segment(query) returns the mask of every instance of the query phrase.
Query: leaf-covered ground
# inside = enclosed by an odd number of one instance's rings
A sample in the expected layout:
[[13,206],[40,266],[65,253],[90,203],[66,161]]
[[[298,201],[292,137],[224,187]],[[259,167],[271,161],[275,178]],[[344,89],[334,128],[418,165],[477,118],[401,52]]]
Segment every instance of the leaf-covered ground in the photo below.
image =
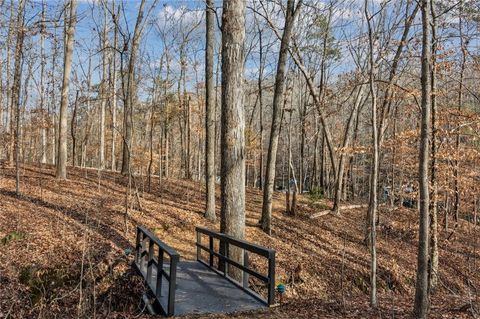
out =
[[[204,188],[201,183],[179,180],[159,180],[153,177],[150,191],[145,179],[138,177],[131,181],[132,191],[128,199],[129,212],[125,213],[127,178],[115,173],[84,169],[70,169],[68,181],[56,181],[53,169],[27,166],[21,172],[22,197],[15,196],[14,169],[0,170],[0,318],[94,318],[143,318],[141,298],[144,289],[141,281],[130,269],[132,257],[124,254],[133,248],[136,224],[143,224],[172,246],[186,259],[195,259],[195,226],[203,226],[219,230],[219,224],[208,223],[203,217],[204,203]],[[368,305],[369,275],[369,252],[363,244],[363,223],[365,208],[346,210],[339,216],[328,215],[313,219],[307,218],[325,205],[312,205],[307,197],[300,198],[298,215],[294,217],[283,214],[284,198],[279,192],[274,199],[273,235],[268,237],[256,227],[261,207],[261,194],[259,190],[247,189],[247,239],[277,250],[277,281],[286,283],[287,291],[281,306],[253,313],[204,316],[212,318],[411,318],[414,291],[418,218],[415,210],[381,208],[378,230],[378,270],[379,308],[371,311]],[[431,299],[431,318],[472,318],[480,315],[480,227],[461,221],[456,228],[440,232],[440,282]]]

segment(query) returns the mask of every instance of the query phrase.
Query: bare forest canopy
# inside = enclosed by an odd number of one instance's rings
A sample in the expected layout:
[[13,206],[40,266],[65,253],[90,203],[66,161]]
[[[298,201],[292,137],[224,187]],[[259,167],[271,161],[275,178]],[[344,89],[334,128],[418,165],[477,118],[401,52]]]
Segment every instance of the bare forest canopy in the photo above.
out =
[[[386,250],[377,250],[377,229],[382,229],[384,215],[415,212],[415,255],[409,253],[410,263],[417,266],[412,289],[403,289],[417,318],[425,318],[438,290],[448,294],[445,266],[441,256],[449,242],[463,237],[469,267],[477,276],[463,274],[467,289],[454,288],[456,294],[469,293],[467,311],[470,316],[480,316],[477,247],[480,195],[480,0],[209,0],[181,1],[153,0],[0,0],[0,163],[6,174],[1,179],[15,178],[15,184],[1,182],[0,195],[28,196],[32,182],[25,170],[54,169],[57,180],[79,179],[79,169],[99,171],[97,175],[122,173],[124,231],[132,231],[127,217],[142,209],[143,193],[156,189],[179,180],[205,186],[202,213],[209,224],[219,222],[220,231],[239,238],[250,236],[246,226],[256,227],[267,236],[278,236],[279,210],[289,218],[328,219],[346,217],[352,209],[363,213],[356,220],[360,241],[369,256],[364,265],[365,295],[372,310],[382,306],[384,286],[380,286],[377,299],[377,281],[383,284],[385,267],[378,264]],[[245,219],[250,199],[245,189],[258,189],[258,215],[253,222]],[[242,251],[230,251],[232,258],[243,263]],[[3,229],[0,218],[0,235],[10,235],[15,229]],[[453,234],[469,230],[473,228],[474,237]],[[279,192],[286,198],[279,209]]]

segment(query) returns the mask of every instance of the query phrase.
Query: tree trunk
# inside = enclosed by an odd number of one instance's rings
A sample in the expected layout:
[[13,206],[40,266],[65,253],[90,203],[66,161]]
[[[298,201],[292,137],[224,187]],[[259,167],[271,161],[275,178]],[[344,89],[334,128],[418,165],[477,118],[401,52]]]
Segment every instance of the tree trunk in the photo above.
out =
[[[19,159],[20,157],[22,163],[24,163],[26,159],[25,150],[25,142],[24,144],[26,134],[24,134],[25,125],[25,121],[26,107],[28,104],[29,95],[28,92],[29,87],[29,83],[33,75],[33,63],[29,62],[28,65],[28,70],[27,75],[24,82],[23,89],[23,97],[22,106],[20,112],[20,117],[16,125],[19,131],[19,135],[20,154]],[[17,179],[19,183],[20,180],[19,171],[18,169],[17,174]],[[19,165],[17,165],[18,168],[19,169]]]
[[151,192],[151,180],[153,161],[153,140],[155,125],[155,121],[154,106],[156,103],[156,89],[154,86],[153,91],[153,93],[151,107],[150,121],[149,136],[149,160],[147,172],[147,177],[148,191]]
[[99,159],[98,168],[102,170],[105,169],[105,112],[107,100],[109,96],[107,82],[108,84],[107,72],[107,68],[109,51],[108,47],[107,20],[107,3],[103,1],[104,19],[103,31],[101,35],[102,41],[102,45],[101,49],[102,53],[102,77],[100,89],[101,104],[100,105],[100,117],[99,124],[100,128],[99,147]]
[[432,56],[431,79],[431,130],[432,134],[431,141],[431,173],[430,177],[431,181],[431,192],[430,223],[430,253],[429,286],[430,293],[436,287],[438,280],[438,265],[439,261],[438,240],[437,202],[438,194],[436,170],[436,153],[437,155],[436,138],[437,133],[436,122],[437,109],[436,102],[436,59],[437,49],[436,26],[436,15],[432,0],[430,0],[430,7],[432,18],[432,39],[431,52]]
[[[113,19],[114,26],[113,47],[111,58],[112,59],[111,66],[112,67],[111,76],[112,89],[111,96],[112,122],[112,127],[111,136],[112,140],[111,149],[111,170],[116,172],[116,154],[115,156],[116,148],[117,119],[117,51],[116,51],[118,44],[118,17],[120,13],[120,7],[118,7],[117,13]],[[115,1],[112,1],[112,12],[115,12]]]
[[[17,34],[14,59],[15,59],[14,70],[14,74],[11,98],[11,110],[15,105],[15,124],[16,122],[14,138],[15,160],[16,182],[16,195],[20,196],[20,179],[19,160],[20,154],[19,150],[20,146],[19,144],[20,136],[20,91],[22,71],[23,48],[24,32],[24,22],[25,4],[26,0],[20,0],[17,15],[17,20],[16,22]],[[11,115],[13,118],[13,111]]]
[[51,90],[50,103],[49,116],[51,119],[52,125],[48,127],[47,132],[47,136],[50,141],[49,145],[50,153],[49,155],[51,164],[56,166],[57,158],[57,146],[56,144],[58,131],[56,126],[57,124],[56,112],[57,106],[56,93],[55,86],[56,80],[55,76],[56,74],[57,58],[58,50],[57,35],[57,31],[58,22],[54,21],[53,41],[52,56],[52,65],[51,80],[52,86]]
[[135,71],[135,67],[141,33],[144,14],[145,0],[142,0],[140,4],[131,45],[128,65],[127,70],[127,79],[126,92],[124,92],[124,132],[123,141],[122,164],[121,174],[126,175],[130,173],[130,159],[132,151],[132,145],[133,105],[136,99]]
[[207,0],[206,5],[206,44],[205,67],[205,94],[206,100],[205,129],[206,133],[205,146],[205,171],[206,193],[206,206],[205,217],[210,221],[214,222],[216,218],[215,211],[215,111],[213,65],[214,65],[214,43],[215,31],[214,0]]
[[[397,146],[396,142],[393,146],[392,151],[391,175],[390,191],[389,195],[390,207],[394,209],[395,203],[395,185],[396,181],[395,176],[395,170],[396,160],[397,150]],[[397,113],[398,108],[396,108],[393,121],[393,129],[392,127],[393,132],[392,137],[394,141],[396,141],[397,135]]]
[[300,119],[301,121],[301,126],[300,149],[300,155],[299,162],[300,160],[299,175],[299,192],[303,194],[304,184],[304,176],[306,175],[305,170],[305,145],[306,129],[306,125],[307,109],[308,99],[303,97],[303,92],[300,93],[301,99],[300,105],[302,106]]
[[[241,0],[232,0],[223,2],[222,25],[222,89],[221,114],[222,118],[221,137],[221,198],[222,202],[221,213],[221,232],[243,240],[245,227],[245,148],[243,103],[244,99],[243,85],[244,79],[244,52],[245,30],[245,2]],[[243,265],[243,250],[238,248],[229,250],[229,257],[239,263]],[[242,273],[237,269],[227,269],[231,276],[242,283]]]
[[[164,171],[163,176],[168,179],[169,175],[169,127],[170,123],[167,115],[164,121],[163,136],[162,140],[164,144],[162,155],[164,158]],[[164,109],[168,115],[168,102],[167,98],[169,78],[170,74],[170,63],[169,56],[167,50],[166,57],[166,77],[164,83]]]
[[64,56],[64,68],[61,99],[59,124],[58,149],[56,173],[56,177],[60,179],[67,179],[67,174],[66,166],[67,164],[67,127],[68,105],[69,84],[70,78],[72,59],[76,18],[76,12],[77,0],[70,0],[70,7],[68,21],[65,19],[66,28]]
[[374,78],[375,67],[374,60],[374,36],[372,26],[372,18],[368,12],[368,0],[365,0],[365,15],[368,27],[369,49],[369,86],[372,110],[371,113],[372,135],[372,143],[373,147],[372,152],[372,160],[370,176],[369,204],[367,218],[367,235],[369,232],[369,243],[371,255],[370,280],[370,306],[375,309],[377,305],[376,276],[377,261],[376,250],[376,226],[377,204],[377,191],[379,158],[377,122],[377,99]]
[[430,46],[429,17],[430,11],[429,4],[429,0],[422,0],[421,4],[422,20],[422,50],[421,73],[422,96],[421,103],[422,114],[421,119],[421,131],[419,153],[419,169],[420,215],[419,238],[417,267],[416,286],[415,301],[414,310],[416,318],[426,318],[428,309],[428,289],[429,237],[429,185],[428,176],[429,146],[428,142],[429,138],[429,128],[431,95],[430,80]]
[[[460,75],[458,97],[458,114],[463,107],[463,98],[464,76],[466,65],[466,45],[464,40],[463,31],[463,21],[462,17],[463,9],[463,1],[459,1],[459,26],[460,48],[462,58],[460,64]],[[454,174],[454,219],[456,223],[458,223],[460,206],[459,175],[459,170],[460,152],[459,154],[460,146],[460,129],[456,128],[455,147]]]
[[72,148],[72,166],[75,167],[76,165],[76,129],[77,127],[76,118],[78,106],[79,92],[79,90],[77,90],[74,105],[73,112],[71,120],[71,128]]
[[318,175],[318,135],[319,137],[318,130],[318,121],[315,114],[314,113],[315,124],[314,128],[316,133],[315,134],[314,140],[313,159],[312,170],[309,188],[311,193],[314,189],[314,188],[318,187],[318,181],[317,183]]
[[259,113],[259,131],[260,138],[259,145],[259,158],[258,181],[258,188],[263,190],[264,186],[264,132],[263,109],[263,76],[265,61],[263,51],[263,40],[262,31],[259,25],[257,25],[259,37],[259,64],[258,87]]
[[40,26],[40,54],[41,58],[40,77],[40,105],[41,127],[41,158],[40,162],[43,164],[47,164],[47,134],[46,129],[45,108],[45,67],[46,63],[45,44],[45,37],[46,33],[45,24],[45,0],[42,0],[42,11],[41,18],[42,22]]
[[[340,214],[340,204],[344,172],[346,155],[342,152],[339,159],[336,181],[334,193],[334,203],[332,211],[336,214]],[[342,150],[349,146],[351,136],[350,132],[354,122],[355,117],[357,116],[357,112],[363,99],[363,86],[360,86],[359,90],[356,96],[355,102],[349,117],[347,123],[344,133],[344,137],[342,145]]]
[[278,145],[278,139],[280,130],[283,98],[285,83],[286,70],[286,65],[288,54],[288,48],[292,31],[295,14],[299,13],[302,0],[299,1],[295,10],[294,5],[294,0],[288,0],[286,14],[284,32],[281,41],[275,83],[273,102],[272,120],[266,168],[264,183],[263,199],[262,208],[261,227],[267,234],[271,234],[271,225],[272,199],[274,187],[276,167],[276,160]]
[[[6,98],[7,102],[5,119],[6,133],[12,134],[13,129],[12,127],[12,123],[10,119],[13,115],[12,116],[12,111],[13,105],[11,104],[12,92],[11,88],[12,86],[12,78],[10,63],[11,65],[11,52],[10,47],[13,47],[12,40],[15,28],[14,0],[10,0],[10,12],[8,32],[7,38],[6,57],[6,94]],[[11,144],[7,149],[7,157],[9,162],[12,163],[13,161],[13,154],[14,150],[10,148]]]

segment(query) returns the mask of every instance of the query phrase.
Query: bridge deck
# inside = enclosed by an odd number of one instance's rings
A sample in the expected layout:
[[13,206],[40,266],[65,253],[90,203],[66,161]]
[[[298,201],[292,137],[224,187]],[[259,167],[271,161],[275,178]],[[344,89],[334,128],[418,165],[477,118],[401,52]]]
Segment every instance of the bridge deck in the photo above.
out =
[[[253,310],[265,307],[265,305],[223,277],[197,261],[180,261],[177,266],[176,286],[175,297],[175,307],[174,314],[177,315],[215,313],[227,313]],[[162,293],[159,300],[165,310],[167,306],[168,283],[165,279],[162,283]],[[151,277],[150,287],[155,287],[157,278],[156,267],[153,267],[152,278]],[[164,263],[164,269],[169,273],[169,265]]]

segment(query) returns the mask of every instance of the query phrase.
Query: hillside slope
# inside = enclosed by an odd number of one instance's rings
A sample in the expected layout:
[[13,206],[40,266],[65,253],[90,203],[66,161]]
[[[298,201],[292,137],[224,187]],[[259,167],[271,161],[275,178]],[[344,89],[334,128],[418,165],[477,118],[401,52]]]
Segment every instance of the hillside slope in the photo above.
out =
[[[136,224],[143,224],[172,246],[186,259],[194,259],[195,226],[203,226],[219,230],[219,224],[208,223],[203,217],[204,186],[199,183],[180,180],[152,180],[152,189],[148,191],[144,180],[137,177],[132,183],[138,190],[129,197],[129,213],[125,213],[126,187],[128,180],[120,174],[86,169],[70,169],[68,181],[55,180],[53,168],[38,168],[29,166],[22,169],[22,197],[15,196],[14,169],[0,170],[0,306],[0,318],[57,317],[141,317],[142,281],[129,270],[132,257],[124,254],[133,248]],[[294,217],[283,214],[284,195],[277,193],[274,199],[273,233],[270,238],[256,227],[261,208],[261,194],[259,190],[247,189],[247,239],[277,250],[277,279],[287,284],[287,291],[282,306],[253,314],[237,314],[233,317],[276,318],[359,318],[364,317],[387,318],[410,318],[414,292],[418,219],[416,211],[407,209],[381,210],[378,237],[379,309],[373,311],[368,308],[369,269],[369,253],[363,244],[363,223],[365,209],[347,210],[339,217],[328,215],[312,220],[307,217],[315,211],[307,198],[300,198],[299,215]],[[480,265],[479,230],[469,223],[461,222],[453,232],[440,231],[440,284],[432,299],[431,318],[472,317],[479,314]]]

